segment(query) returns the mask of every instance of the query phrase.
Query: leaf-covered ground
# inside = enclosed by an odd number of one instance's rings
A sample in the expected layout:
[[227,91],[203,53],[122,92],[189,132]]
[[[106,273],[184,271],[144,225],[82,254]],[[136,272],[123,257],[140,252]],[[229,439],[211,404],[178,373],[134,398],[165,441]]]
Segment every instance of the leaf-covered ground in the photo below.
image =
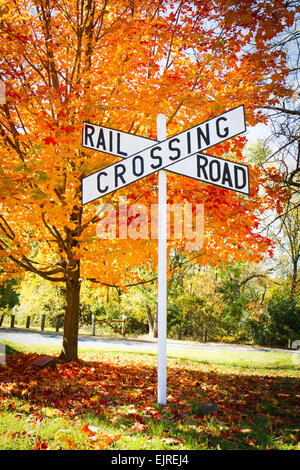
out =
[[157,374],[156,359],[150,356],[133,357],[125,354],[101,353],[82,353],[80,363],[64,364],[59,362],[55,368],[37,369],[31,363],[40,356],[35,353],[21,353],[7,354],[6,365],[0,365],[0,449],[148,449],[299,449],[298,439],[300,428],[299,410],[300,384],[299,374],[280,371],[257,371],[253,369],[242,369],[194,363],[180,360],[168,360],[168,394],[166,407],[158,407],[156,400]]

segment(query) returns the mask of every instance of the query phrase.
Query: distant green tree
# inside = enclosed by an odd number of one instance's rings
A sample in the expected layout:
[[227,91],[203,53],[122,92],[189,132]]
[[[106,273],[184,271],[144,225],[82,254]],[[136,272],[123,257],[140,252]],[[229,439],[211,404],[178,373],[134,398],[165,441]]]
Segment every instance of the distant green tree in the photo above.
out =
[[128,288],[127,291],[122,294],[120,306],[122,313],[126,315],[126,331],[134,333],[147,333],[153,337],[157,337],[157,286],[155,282],[147,284],[142,284]]
[[224,305],[224,314],[222,318],[222,322],[224,330],[229,336],[231,335],[237,339],[244,339],[249,336],[248,331],[244,331],[245,324],[244,317],[244,313],[249,304],[260,302],[264,294],[264,287],[261,281],[267,278],[266,274],[258,266],[254,266],[246,262],[236,262],[228,264],[216,269],[217,280],[216,285],[217,292],[221,295]]
[[260,302],[252,302],[244,308],[239,324],[239,328],[243,333],[243,338],[248,341],[253,342],[260,345],[267,345],[269,340],[270,322],[270,316],[267,310],[267,307]]
[[282,287],[275,289],[268,300],[267,309],[270,319],[270,325],[268,333],[268,339],[269,343],[289,347],[292,341],[300,339],[300,308],[296,303],[295,297],[291,293],[289,286],[282,286]]
[[34,274],[28,274],[20,284],[19,293],[19,304],[17,310],[17,318],[20,323],[25,323],[27,315],[31,317],[31,325],[40,323],[41,315],[46,314],[46,323],[54,327],[57,316],[63,316],[64,312],[64,293],[60,285],[56,285],[42,279],[38,276]]
[[19,284],[19,283],[18,279],[10,279],[0,286],[0,310],[7,307],[8,309],[12,309],[14,306],[18,304],[18,297],[17,288]]
[[206,341],[215,335],[223,312],[223,306],[220,294],[216,292],[215,282],[212,273],[198,271],[197,273],[191,274],[184,279],[184,283],[177,296],[173,295],[169,307],[169,331],[171,335],[175,335],[181,339],[188,337],[200,340]]

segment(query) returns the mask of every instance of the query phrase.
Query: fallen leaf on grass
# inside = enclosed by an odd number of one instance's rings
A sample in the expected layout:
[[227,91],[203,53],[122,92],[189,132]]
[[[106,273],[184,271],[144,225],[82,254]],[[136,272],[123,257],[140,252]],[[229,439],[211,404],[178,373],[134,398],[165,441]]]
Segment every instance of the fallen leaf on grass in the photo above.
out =
[[294,444],[297,444],[299,441],[299,437],[296,435],[290,434],[290,436],[292,439]]
[[128,409],[126,412],[126,415],[134,415],[138,414],[138,410],[134,408],[130,408],[132,409]]
[[66,443],[67,444],[69,449],[76,449],[76,445],[73,441],[68,438],[61,438],[61,441]]
[[233,428],[231,431],[234,433],[238,433],[247,434],[252,432],[251,429],[239,429]]
[[148,425],[147,425],[137,422],[129,429],[129,433],[135,433],[142,432],[148,429],[149,429]]
[[254,442],[251,440],[247,438],[245,441],[247,445],[251,446],[255,446],[255,442]]
[[113,418],[109,419],[109,421],[110,423],[115,424],[119,422],[121,418],[119,417],[121,416],[114,416]]
[[56,416],[61,414],[61,411],[57,409],[48,407],[45,407],[41,410],[46,417],[51,417]]
[[32,407],[27,403],[23,405],[18,409],[21,411],[30,412],[32,409]]
[[90,443],[92,443],[92,447],[95,449],[102,450],[106,449],[109,445],[118,440],[122,437],[119,435],[112,436],[101,433],[101,429],[98,427],[92,426],[88,423],[81,428],[81,431],[88,435]]
[[41,441],[37,442],[35,447],[34,450],[47,450],[48,448],[48,443],[46,442]]
[[81,431],[85,433],[86,434],[91,437],[95,435],[96,433],[100,432],[100,428],[93,426],[92,426],[88,423],[81,428]]
[[121,435],[111,436],[104,434],[98,434],[94,436],[89,438],[89,439],[92,443],[93,441],[92,448],[100,450],[104,450],[117,440],[121,439]]
[[166,438],[162,439],[165,444],[170,445],[176,445],[181,444],[183,443],[183,439],[181,438],[176,438],[168,437],[170,438]]
[[43,415],[42,414],[35,413],[30,415],[29,416],[27,419],[31,424],[39,426],[41,423],[43,419]]
[[100,398],[98,395],[96,395],[89,398],[90,402],[98,402]]

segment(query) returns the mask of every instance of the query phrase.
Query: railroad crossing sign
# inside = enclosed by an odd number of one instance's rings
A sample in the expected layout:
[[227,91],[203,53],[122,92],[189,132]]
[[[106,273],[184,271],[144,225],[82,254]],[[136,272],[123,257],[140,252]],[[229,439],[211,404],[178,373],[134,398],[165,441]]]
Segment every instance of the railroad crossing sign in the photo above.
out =
[[[164,169],[182,175],[249,195],[249,182],[248,167],[242,164],[203,154],[200,152],[223,141],[240,134],[246,130],[243,105],[233,109],[161,142],[157,142],[149,139],[88,123],[84,123],[82,143],[84,147],[121,157],[125,161],[115,163],[82,179],[82,203],[86,204],[130,184],[155,172]],[[187,158],[196,154],[198,158]]]
[[165,116],[161,114],[157,116],[157,135],[158,141],[84,122],[82,146],[123,158],[123,162],[118,162],[94,173],[82,179],[82,203],[86,204],[145,177],[157,171],[159,172],[158,191],[158,349],[158,383],[157,394],[158,404],[164,406],[166,402],[166,321],[167,299],[167,241],[166,237],[167,229],[167,207],[166,174],[165,170],[249,195],[249,179],[248,166],[202,153],[205,150],[223,141],[240,134],[246,131],[244,107],[240,106],[167,139],[166,134],[166,121]]

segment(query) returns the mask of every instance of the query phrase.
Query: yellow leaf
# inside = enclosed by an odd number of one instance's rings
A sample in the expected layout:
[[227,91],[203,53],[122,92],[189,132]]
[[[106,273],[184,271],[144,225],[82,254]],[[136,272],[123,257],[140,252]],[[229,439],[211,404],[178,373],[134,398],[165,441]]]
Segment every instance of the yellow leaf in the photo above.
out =
[[23,410],[21,411],[29,412],[30,410],[30,405],[28,404],[26,404],[20,407],[20,411]]
[[96,402],[99,401],[99,397],[100,396],[96,395],[90,398],[91,403],[92,402]]
[[43,414],[48,417],[52,417],[57,415],[60,414],[59,410],[52,408],[48,407],[44,407],[42,410]]

